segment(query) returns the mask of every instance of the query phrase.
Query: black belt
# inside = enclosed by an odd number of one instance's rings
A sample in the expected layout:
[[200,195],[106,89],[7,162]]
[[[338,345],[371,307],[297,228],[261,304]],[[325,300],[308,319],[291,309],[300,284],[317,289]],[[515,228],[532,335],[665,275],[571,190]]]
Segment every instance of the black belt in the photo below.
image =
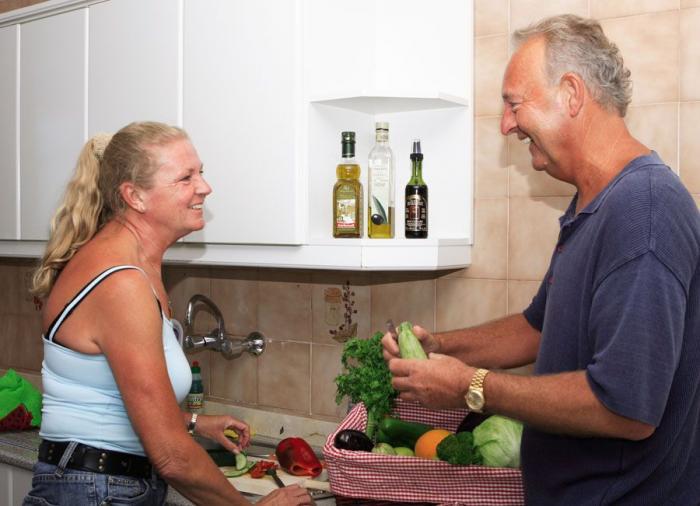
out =
[[[65,468],[68,468],[104,474],[120,475],[141,478],[150,478],[152,474],[152,466],[146,457],[96,448],[79,443],[76,447]],[[38,460],[53,465],[58,465],[64,453],[70,442],[56,442],[42,439],[39,449]]]

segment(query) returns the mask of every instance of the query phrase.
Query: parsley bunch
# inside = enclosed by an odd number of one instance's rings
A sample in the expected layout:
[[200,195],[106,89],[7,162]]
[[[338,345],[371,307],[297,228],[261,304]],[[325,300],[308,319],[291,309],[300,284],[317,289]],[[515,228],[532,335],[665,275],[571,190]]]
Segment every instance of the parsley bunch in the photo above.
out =
[[394,400],[398,394],[391,384],[392,376],[382,354],[382,333],[378,332],[368,339],[351,338],[345,343],[341,360],[345,372],[334,379],[337,387],[336,403],[340,404],[346,395],[352,403],[363,402],[367,410],[368,417],[366,433],[373,440],[377,425],[381,419],[392,411]]

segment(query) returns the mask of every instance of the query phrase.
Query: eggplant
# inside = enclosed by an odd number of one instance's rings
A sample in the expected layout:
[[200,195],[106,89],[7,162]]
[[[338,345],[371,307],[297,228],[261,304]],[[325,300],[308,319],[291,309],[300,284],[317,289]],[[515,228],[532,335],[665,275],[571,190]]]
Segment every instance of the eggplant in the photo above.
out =
[[465,417],[456,429],[456,433],[469,431],[470,432],[474,430],[474,428],[487,419],[491,415],[483,414],[485,413],[469,412]]
[[334,440],[334,443],[337,448],[353,451],[363,451],[370,452],[374,446],[374,445],[368,436],[364,433],[360,431],[351,429],[346,429],[337,433]]

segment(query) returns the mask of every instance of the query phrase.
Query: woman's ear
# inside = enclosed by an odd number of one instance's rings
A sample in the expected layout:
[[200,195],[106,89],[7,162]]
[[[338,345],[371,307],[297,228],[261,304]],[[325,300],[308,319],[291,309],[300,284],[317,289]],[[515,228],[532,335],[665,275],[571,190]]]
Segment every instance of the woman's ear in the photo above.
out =
[[578,115],[584,104],[586,97],[586,89],[585,84],[580,75],[572,72],[567,72],[560,78],[560,90],[563,94],[564,102],[565,106],[570,117],[574,117]]
[[120,185],[120,193],[122,198],[128,207],[140,213],[144,213],[146,210],[141,193],[137,187],[131,182],[125,182]]

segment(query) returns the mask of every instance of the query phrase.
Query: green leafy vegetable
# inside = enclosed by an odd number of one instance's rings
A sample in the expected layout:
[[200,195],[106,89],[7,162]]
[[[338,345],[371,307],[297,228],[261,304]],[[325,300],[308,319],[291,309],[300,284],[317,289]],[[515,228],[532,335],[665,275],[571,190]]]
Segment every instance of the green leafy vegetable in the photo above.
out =
[[481,464],[481,457],[474,447],[474,437],[472,433],[468,432],[460,432],[446,437],[439,443],[436,449],[437,457],[442,460],[454,465],[476,465]]
[[520,446],[523,427],[520,422],[501,416],[493,415],[477,426],[473,431],[474,445],[481,457],[484,466],[520,468]]
[[346,396],[354,403],[363,402],[368,412],[368,421],[365,433],[373,440],[378,422],[386,415],[391,412],[397,393],[391,385],[391,374],[386,363],[383,358],[381,341],[382,333],[378,332],[368,339],[352,338],[345,343],[341,360],[345,371],[334,379],[337,386],[336,401],[339,405]]

